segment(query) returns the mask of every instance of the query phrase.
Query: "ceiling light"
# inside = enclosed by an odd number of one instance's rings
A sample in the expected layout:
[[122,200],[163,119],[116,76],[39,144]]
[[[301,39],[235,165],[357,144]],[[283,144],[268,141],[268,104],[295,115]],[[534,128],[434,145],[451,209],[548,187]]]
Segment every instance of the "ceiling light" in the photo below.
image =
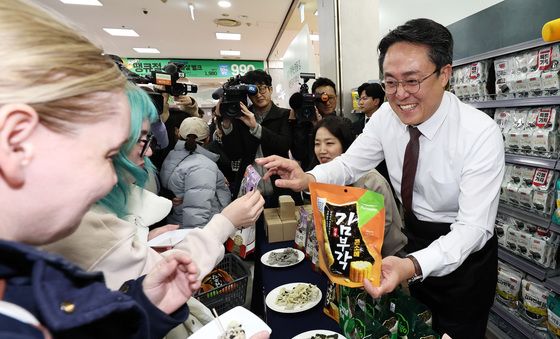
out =
[[223,8],[227,8],[231,7],[231,3],[229,1],[225,1],[226,0],[222,1],[218,1],[218,6],[222,7]]
[[311,41],[319,41],[319,35],[317,34],[310,34],[309,37]]
[[216,39],[221,40],[240,40],[241,38],[241,34],[235,33],[226,33],[216,32]]
[[240,51],[228,50],[220,50],[220,54],[223,56],[240,56]]
[[97,0],[60,0],[62,3],[67,4],[80,5],[99,6],[104,6]]
[[194,15],[194,5],[191,3],[190,2],[188,7],[189,7],[191,17],[193,21],[195,20]]
[[133,48],[136,52],[141,53],[159,54],[161,52],[158,49],[154,48]]
[[137,37],[139,36],[138,33],[131,29],[123,29],[107,28],[103,28],[104,32],[105,31],[109,34],[115,36],[122,36],[133,37]]
[[304,3],[300,3],[299,7],[300,21],[302,24],[305,20],[305,5]]

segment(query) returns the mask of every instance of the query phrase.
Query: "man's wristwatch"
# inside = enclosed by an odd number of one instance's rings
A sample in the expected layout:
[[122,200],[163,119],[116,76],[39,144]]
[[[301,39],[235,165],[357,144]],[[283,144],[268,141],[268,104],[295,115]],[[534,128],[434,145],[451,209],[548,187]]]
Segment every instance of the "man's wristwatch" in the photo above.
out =
[[413,276],[409,279],[408,280],[408,284],[410,284],[422,279],[423,277],[422,271],[420,266],[418,262],[415,257],[411,255],[407,255],[406,258],[410,259],[412,262],[414,266],[415,271]]

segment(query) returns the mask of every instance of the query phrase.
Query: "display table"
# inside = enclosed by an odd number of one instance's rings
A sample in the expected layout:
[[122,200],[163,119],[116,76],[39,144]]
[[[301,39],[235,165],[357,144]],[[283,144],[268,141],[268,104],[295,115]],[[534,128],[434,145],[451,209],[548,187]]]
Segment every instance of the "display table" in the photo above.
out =
[[[269,244],[266,240],[263,227],[260,219],[256,227],[260,227],[256,233],[257,250],[255,260],[255,276],[256,280],[253,287],[253,298],[262,302],[264,313],[264,320],[272,329],[271,339],[289,339],[303,332],[320,329],[334,331],[340,333],[341,331],[337,323],[323,313],[323,307],[326,288],[328,280],[322,272],[316,272],[312,270],[311,260],[305,259],[300,263],[291,267],[279,268],[273,268],[263,265],[260,261],[260,255],[272,250],[287,247],[294,247],[294,241],[281,242]],[[264,305],[264,299],[269,292],[275,288],[282,285],[295,282],[304,282],[314,284],[320,289],[323,294],[321,302],[316,306],[309,310],[297,313],[288,314],[275,312]],[[258,292],[262,293],[262,297],[255,298]]]

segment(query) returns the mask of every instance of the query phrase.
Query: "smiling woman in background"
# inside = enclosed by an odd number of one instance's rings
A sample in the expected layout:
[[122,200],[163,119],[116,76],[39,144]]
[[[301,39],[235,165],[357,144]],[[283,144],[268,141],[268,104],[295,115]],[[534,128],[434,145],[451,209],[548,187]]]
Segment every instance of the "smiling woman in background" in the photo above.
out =
[[116,181],[112,160],[128,136],[130,113],[124,90],[125,80],[113,62],[87,40],[28,2],[16,0],[1,0],[0,5],[0,67],[3,71],[0,92],[0,259],[0,336],[7,338],[159,338],[186,319],[188,312],[185,302],[199,285],[196,279],[197,268],[185,254],[173,254],[160,261],[148,275],[122,285],[127,294],[107,290],[102,274],[87,273],[59,257],[34,249],[31,245],[44,245],[71,234],[91,205],[110,191]]

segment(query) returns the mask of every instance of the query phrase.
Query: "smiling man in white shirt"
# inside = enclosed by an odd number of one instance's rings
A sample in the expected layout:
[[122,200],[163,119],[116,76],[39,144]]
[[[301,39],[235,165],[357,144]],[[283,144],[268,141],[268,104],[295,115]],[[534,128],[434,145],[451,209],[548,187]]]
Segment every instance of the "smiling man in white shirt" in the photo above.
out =
[[316,167],[306,174],[294,162],[276,157],[270,157],[259,160],[273,174],[278,174],[283,178],[275,182],[279,186],[304,191],[312,181],[340,184],[351,183],[385,159],[392,184],[405,209],[405,231],[409,239],[407,258],[387,257],[383,259],[381,287],[374,287],[366,280],[365,289],[375,297],[390,292],[403,281],[409,280],[411,293],[433,310],[433,328],[442,333],[447,333],[453,338],[484,338],[489,311],[493,301],[497,277],[497,242],[494,233],[494,224],[499,198],[499,189],[504,173],[504,151],[502,137],[497,125],[485,114],[461,102],[452,94],[445,91],[451,74],[453,40],[449,31],[443,26],[428,19],[414,19],[398,27],[382,39],[379,45],[379,64],[384,76],[383,84],[388,102],[382,105],[347,152],[330,162]]

